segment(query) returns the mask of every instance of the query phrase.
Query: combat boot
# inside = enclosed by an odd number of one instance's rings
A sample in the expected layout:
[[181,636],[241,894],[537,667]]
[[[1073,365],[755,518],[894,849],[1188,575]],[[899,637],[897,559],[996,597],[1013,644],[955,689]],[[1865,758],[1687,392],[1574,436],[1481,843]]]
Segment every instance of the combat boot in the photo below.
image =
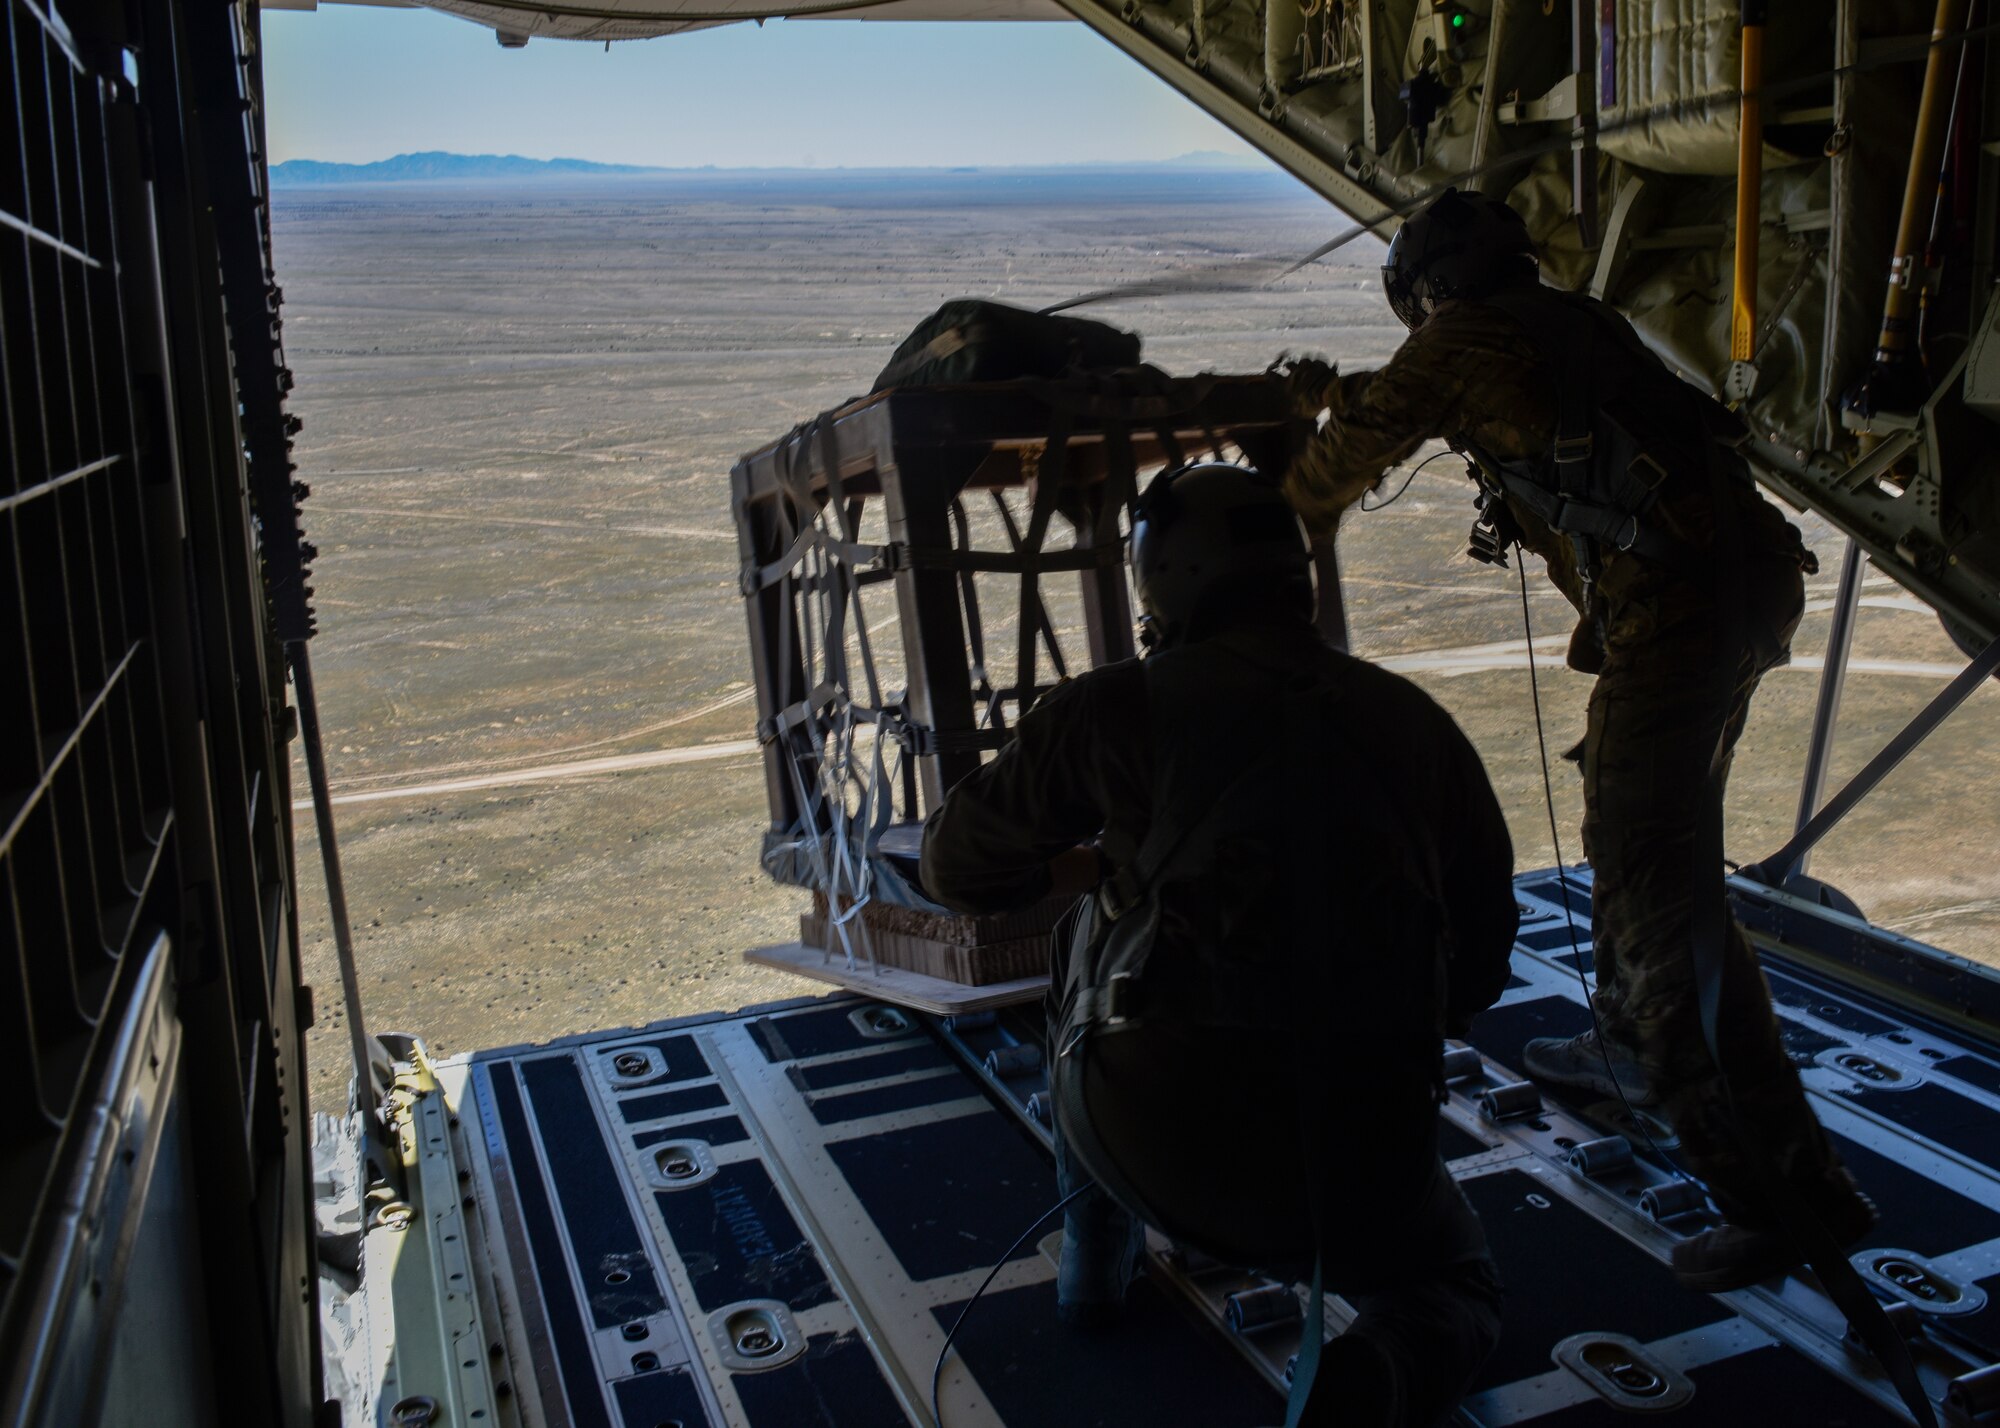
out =
[[1585,1090],[1613,1099],[1621,1098],[1633,1106],[1650,1106],[1657,1097],[1642,1068],[1612,1049],[1592,1030],[1569,1038],[1541,1037],[1528,1042],[1521,1053],[1524,1072],[1536,1081]]
[[[1675,1277],[1683,1287],[1708,1294],[1747,1288],[1787,1271],[1801,1262],[1793,1237],[1780,1228],[1754,1228],[1726,1222],[1674,1246],[1672,1260]],[[1842,1250],[1850,1248],[1873,1228],[1879,1216],[1876,1208],[1845,1169],[1838,1167],[1801,1198]]]
[[1078,1215],[1068,1222],[1058,1255],[1057,1317],[1064,1326],[1087,1333],[1100,1333],[1120,1323],[1126,1291],[1141,1267],[1144,1248],[1144,1226],[1105,1198],[1105,1206],[1095,1207],[1095,1215]]

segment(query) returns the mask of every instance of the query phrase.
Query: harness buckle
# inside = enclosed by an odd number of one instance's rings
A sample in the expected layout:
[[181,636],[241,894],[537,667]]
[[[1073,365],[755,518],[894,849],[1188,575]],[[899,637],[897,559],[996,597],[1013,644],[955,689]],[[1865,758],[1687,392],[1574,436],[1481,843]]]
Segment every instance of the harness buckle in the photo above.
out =
[[1057,1060],[1066,1059],[1077,1050],[1094,1030],[1120,1027],[1132,1020],[1136,1002],[1137,976],[1130,970],[1112,973],[1101,985],[1084,987],[1077,994],[1077,999],[1069,1014],[1073,1019],[1073,1030],[1056,1055]]
[[1642,451],[1635,456],[1628,466],[1628,473],[1649,493],[1656,491],[1667,476],[1665,467],[1649,454]]
[[1580,435],[1565,437],[1558,436],[1553,445],[1553,458],[1558,465],[1567,465],[1589,461],[1593,448],[1593,435],[1586,432]]
[[1101,1005],[1103,1023],[1107,1026],[1116,1026],[1126,1021],[1131,1014],[1133,994],[1136,988],[1136,980],[1134,974],[1128,970],[1110,974],[1103,987]]
[[1640,523],[1637,515],[1628,515],[1625,523],[1621,525],[1611,538],[1611,542],[1615,549],[1622,553],[1631,551],[1639,538],[1640,532]]
[[1116,922],[1132,910],[1139,900],[1139,892],[1130,867],[1124,867],[1101,881],[1095,893],[1100,911],[1107,921]]

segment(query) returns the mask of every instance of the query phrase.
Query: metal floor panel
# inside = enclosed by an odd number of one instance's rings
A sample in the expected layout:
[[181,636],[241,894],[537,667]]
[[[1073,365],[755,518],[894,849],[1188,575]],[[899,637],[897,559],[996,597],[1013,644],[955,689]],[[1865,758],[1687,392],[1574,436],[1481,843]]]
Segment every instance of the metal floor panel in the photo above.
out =
[[[841,996],[470,1057],[448,1073],[479,1164],[473,1187],[504,1262],[496,1276],[517,1377],[534,1377],[545,1418],[579,1428],[853,1428],[928,1422],[929,1373],[950,1322],[998,1259],[1055,1197],[1031,1012],[986,1014],[948,1023]],[[1842,1344],[1843,1324],[1808,1277],[1714,1298],[1680,1292],[1665,1265],[1672,1243],[1710,1223],[1701,1212],[1658,1221],[1642,1207],[1674,1192],[1675,1175],[1639,1138],[1631,1165],[1591,1178],[1568,1164],[1574,1146],[1628,1130],[1622,1107],[1553,1096],[1499,1124],[1481,1116],[1481,1095],[1513,1081],[1521,1041],[1589,1024],[1575,962],[1588,963],[1588,874],[1571,874],[1582,959],[1572,950],[1553,873],[1517,880],[1524,915],[1512,986],[1476,1029],[1479,1073],[1456,1082],[1442,1116],[1445,1154],[1482,1216],[1509,1287],[1505,1335],[1463,1410],[1468,1425],[1587,1425],[1625,1420],[1635,1407],[1700,1425],[1802,1420],[1855,1428],[1906,1421],[1883,1380]],[[1991,1044],[1846,987],[1822,969],[1772,960],[1773,995],[1818,1111],[1884,1215],[1855,1262],[1884,1299],[1912,1302],[1925,1326],[1916,1351],[1933,1395],[2000,1348],[2000,1126],[2000,1058]],[[1278,1422],[1297,1321],[1238,1336],[1224,1327],[1227,1296],[1268,1281],[1180,1254],[1160,1240],[1123,1326],[1106,1338],[1078,1339],[1054,1323],[1053,1223],[1012,1254],[969,1319],[941,1380],[946,1425],[1257,1425]],[[1619,1359],[1626,1401],[1592,1368]],[[1330,1296],[1329,1331],[1344,1328],[1351,1311]]]

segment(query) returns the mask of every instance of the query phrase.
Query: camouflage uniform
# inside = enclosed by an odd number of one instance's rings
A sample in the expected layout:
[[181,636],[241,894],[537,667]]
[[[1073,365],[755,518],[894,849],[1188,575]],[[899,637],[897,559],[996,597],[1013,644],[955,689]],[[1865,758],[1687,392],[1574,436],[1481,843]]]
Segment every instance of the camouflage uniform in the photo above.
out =
[[[1696,829],[1720,788],[1760,675],[1784,660],[1803,607],[1802,571],[1814,566],[1795,529],[1745,481],[1723,486],[1738,523],[1737,618],[1724,618],[1714,568],[1671,570],[1632,554],[1606,551],[1589,607],[1569,541],[1510,498],[1507,504],[1527,547],[1546,560],[1550,579],[1583,615],[1570,646],[1570,665],[1597,676],[1580,750],[1585,800],[1583,847],[1596,875],[1592,917],[1603,1036],[1644,1071],[1689,1160],[1733,1220],[1756,1227],[1773,1221],[1735,1139],[1737,1124],[1810,1199],[1833,1181],[1837,1161],[1781,1044],[1766,985],[1739,926],[1727,923],[1719,1032],[1736,1102],[1735,1119],[1701,1031],[1692,959],[1694,898],[1714,894],[1695,880]],[[1286,489],[1316,535],[1329,532],[1383,471],[1435,437],[1509,461],[1549,451],[1558,414],[1557,374],[1517,320],[1491,304],[1444,302],[1381,369],[1334,377],[1300,404],[1330,408],[1330,423],[1293,466]],[[1715,488],[1706,472],[1671,467],[1651,519],[1693,550],[1707,555],[1716,547]],[[1685,402],[1691,390],[1661,368],[1661,402]]]

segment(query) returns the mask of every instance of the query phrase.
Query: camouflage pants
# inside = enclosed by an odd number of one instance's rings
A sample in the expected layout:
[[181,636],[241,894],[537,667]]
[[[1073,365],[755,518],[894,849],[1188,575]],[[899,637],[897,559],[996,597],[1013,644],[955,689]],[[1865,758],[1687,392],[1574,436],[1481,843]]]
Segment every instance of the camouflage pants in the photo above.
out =
[[1759,650],[1731,650],[1731,638],[1705,609],[1667,615],[1646,606],[1614,612],[1606,632],[1606,658],[1590,701],[1583,755],[1585,851],[1594,871],[1593,923],[1599,1014],[1605,1037],[1639,1064],[1659,1096],[1659,1107],[1681,1140],[1683,1159],[1704,1179],[1729,1218],[1755,1226],[1772,1222],[1742,1144],[1759,1145],[1779,1173],[1804,1192],[1824,1182],[1838,1161],[1805,1099],[1796,1070],[1783,1048],[1766,984],[1740,927],[1727,920],[1717,1037],[1729,1077],[1726,1089],[1702,1032],[1692,953],[1695,899],[1720,896],[1719,873],[1696,867],[1697,829],[1725,785],[1731,757],[1761,674],[1782,659],[1803,603],[1800,578],[1795,568],[1755,583],[1745,626],[1762,636]]

